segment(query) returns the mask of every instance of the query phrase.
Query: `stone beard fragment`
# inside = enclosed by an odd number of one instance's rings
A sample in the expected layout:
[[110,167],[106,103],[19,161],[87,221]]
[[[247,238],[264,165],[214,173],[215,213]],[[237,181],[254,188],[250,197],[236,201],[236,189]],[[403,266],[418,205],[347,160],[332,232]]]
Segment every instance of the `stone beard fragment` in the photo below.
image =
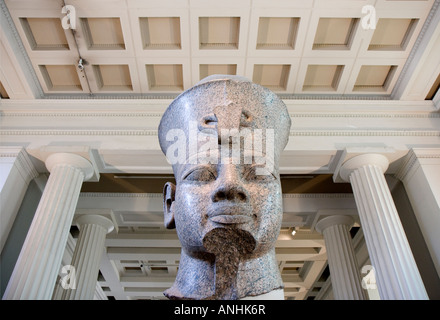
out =
[[237,290],[237,277],[240,260],[241,262],[254,251],[256,242],[252,235],[248,232],[243,230],[232,228],[216,228],[207,233],[203,240],[203,244],[207,251],[215,255],[215,281],[214,279],[215,295],[206,299],[225,300],[234,300],[238,299]]

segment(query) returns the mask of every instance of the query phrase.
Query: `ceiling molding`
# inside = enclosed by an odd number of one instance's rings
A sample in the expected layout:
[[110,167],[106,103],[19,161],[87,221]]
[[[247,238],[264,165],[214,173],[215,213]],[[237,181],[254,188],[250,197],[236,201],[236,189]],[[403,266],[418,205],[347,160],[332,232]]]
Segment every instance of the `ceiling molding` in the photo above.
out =
[[9,11],[4,1],[5,0],[0,0],[0,24],[7,41],[12,49],[14,53],[16,58],[23,69],[23,73],[32,92],[35,98],[40,98],[44,97],[44,93],[37,76],[32,65],[32,63],[28,55],[17,30]]
[[391,93],[390,98],[394,100],[399,100],[402,96],[422,57],[434,33],[440,22],[440,0],[435,0],[420,32],[413,46],[393,89]]
[[112,193],[114,192],[108,193],[88,192],[81,192],[79,197],[96,198],[108,197],[117,198],[121,198],[119,197],[126,198],[163,198],[163,194],[161,193]]
[[[150,100],[159,99],[174,99],[178,97],[179,93],[173,94],[162,94],[150,93],[138,94],[134,93],[126,94],[128,93],[114,94],[93,93],[75,94],[53,94],[47,93],[40,97],[42,100],[79,100],[88,99],[95,100],[106,99],[113,100],[130,99],[139,100],[146,99]],[[276,93],[281,99],[288,100],[355,100],[353,101],[360,100],[374,101],[383,100],[392,100],[391,95],[377,95],[371,94],[367,95],[347,94],[335,94],[331,95],[325,94],[302,94],[298,93],[294,94],[286,94]]]
[[[408,130],[404,129],[400,130],[375,130],[330,130],[326,131],[322,130],[291,130],[289,136],[293,137],[314,136],[326,136],[330,137],[339,136],[343,137],[358,136],[387,136],[406,137],[410,136],[415,137],[440,137],[440,131],[436,130]],[[19,130],[10,130],[4,129],[0,131],[0,136],[158,136],[158,130],[76,130],[31,130],[27,129]]]
[[[39,175],[30,158],[28,153],[26,152],[24,148],[20,147],[16,147],[0,146],[0,158],[10,158],[14,159],[13,161],[14,165],[20,173],[22,178],[28,183]],[[8,161],[10,160],[5,160]]]
[[[57,112],[40,110],[35,112],[25,111],[21,111],[3,110],[2,117],[47,117],[51,118],[64,117],[110,117],[122,117],[145,118],[161,118],[163,114],[162,112],[141,112],[143,111],[135,112],[115,112],[73,111]],[[319,113],[315,112],[305,113],[296,113],[290,112],[289,114],[291,118],[370,118],[440,118],[440,113],[434,112],[395,113],[393,114],[381,112],[372,113],[342,113],[338,112],[330,113]]]
[[399,180],[404,181],[412,170],[417,161],[421,159],[440,159],[440,148],[425,149],[421,148],[417,148],[415,149],[411,149],[408,153],[402,160],[400,168],[397,171],[394,176]]
[[[61,113],[98,114],[106,113],[123,114],[151,114],[155,115],[162,114],[173,101],[173,99],[124,99],[120,100],[102,99],[90,100],[86,99],[74,100],[65,99],[57,100],[47,100],[43,99],[31,100],[23,100],[3,99],[0,107],[4,114],[25,112],[42,114],[51,112],[55,114]],[[327,114],[331,113],[338,114],[344,113],[365,114],[382,114],[389,113],[393,114],[410,113],[439,112],[435,106],[432,100],[413,101],[381,100],[345,100],[335,99],[318,101],[310,99],[288,100],[283,100],[291,114]]]
[[[105,197],[116,198],[158,198],[162,199],[164,194],[160,193],[125,193],[111,192],[107,193],[93,192],[81,192],[79,197],[90,198],[101,198]],[[286,193],[281,196],[284,198],[310,199],[350,199],[354,198],[353,193],[316,193],[310,194],[306,193],[290,194],[292,193],[286,194]]]

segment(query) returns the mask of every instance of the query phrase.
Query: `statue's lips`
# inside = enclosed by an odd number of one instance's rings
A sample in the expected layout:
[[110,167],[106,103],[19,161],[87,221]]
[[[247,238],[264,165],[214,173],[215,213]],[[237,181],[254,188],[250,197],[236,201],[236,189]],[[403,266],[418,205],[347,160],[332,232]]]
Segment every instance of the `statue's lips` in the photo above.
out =
[[214,205],[208,213],[208,217],[211,221],[222,224],[243,224],[252,222],[252,218],[248,207],[241,205]]
[[210,218],[210,220],[221,224],[243,224],[252,222],[252,218],[248,216],[240,215],[232,215],[234,216],[226,215],[220,215]]

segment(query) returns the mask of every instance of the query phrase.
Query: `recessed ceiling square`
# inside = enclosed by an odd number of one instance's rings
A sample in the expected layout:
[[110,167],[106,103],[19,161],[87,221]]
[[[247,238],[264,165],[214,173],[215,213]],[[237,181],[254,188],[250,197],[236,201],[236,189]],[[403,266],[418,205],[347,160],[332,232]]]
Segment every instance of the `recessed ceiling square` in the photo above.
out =
[[387,90],[390,82],[396,70],[397,66],[391,65],[363,65],[360,70],[356,81],[354,86],[353,91],[365,91],[382,92]]
[[103,91],[130,91],[133,89],[128,65],[93,65],[93,68],[95,75],[98,88]]
[[39,68],[47,87],[51,91],[82,91],[82,88],[78,74],[74,65],[40,65]]
[[68,42],[65,33],[65,31],[62,27],[61,20],[58,18],[20,18],[20,21],[32,50],[69,50]]
[[3,99],[9,99],[9,96],[1,81],[0,82],[0,98]]
[[285,91],[287,87],[287,84],[291,66],[286,64],[281,65],[259,64],[255,64],[254,67],[253,78],[253,82],[257,83],[270,89],[276,91]]
[[217,74],[219,74],[236,75],[237,65],[235,64],[201,64],[200,67],[200,79],[202,79],[210,75]]
[[150,64],[146,65],[146,69],[149,86],[149,90],[154,91],[179,91],[183,90],[183,69],[181,64]]
[[118,50],[125,49],[124,39],[121,24],[119,18],[82,18],[81,21],[88,48],[88,49],[93,50]]
[[260,17],[259,21],[257,41],[257,49],[261,49],[280,50],[286,49],[290,50],[295,48],[295,43],[297,31],[299,23],[300,18],[278,17]]
[[313,50],[346,50],[350,49],[352,40],[358,23],[359,19],[355,18],[320,18],[314,40],[313,46]]
[[344,66],[342,65],[308,65],[307,71],[303,86],[303,91],[336,91],[338,86],[339,82]]
[[238,49],[240,25],[240,17],[199,17],[199,49]]
[[380,18],[377,24],[372,38],[369,45],[368,50],[405,50],[417,23],[418,19],[408,19]]
[[174,50],[181,49],[180,19],[179,17],[178,17],[143,17],[139,19],[141,31],[143,47],[145,49]]

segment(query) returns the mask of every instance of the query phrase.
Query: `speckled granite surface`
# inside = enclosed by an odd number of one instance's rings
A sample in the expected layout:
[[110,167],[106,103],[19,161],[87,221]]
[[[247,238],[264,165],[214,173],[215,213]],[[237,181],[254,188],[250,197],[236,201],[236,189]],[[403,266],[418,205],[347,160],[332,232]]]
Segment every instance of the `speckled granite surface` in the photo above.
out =
[[176,229],[183,248],[177,276],[174,285],[164,293],[169,299],[236,299],[260,295],[283,287],[275,255],[274,245],[280,230],[282,215],[282,194],[278,169],[279,157],[288,140],[291,123],[286,107],[276,94],[244,78],[235,76],[216,75],[207,78],[183,93],[172,102],[162,117],[159,127],[159,139],[162,150],[173,167],[177,186],[167,182],[164,188],[164,203],[165,227]]

